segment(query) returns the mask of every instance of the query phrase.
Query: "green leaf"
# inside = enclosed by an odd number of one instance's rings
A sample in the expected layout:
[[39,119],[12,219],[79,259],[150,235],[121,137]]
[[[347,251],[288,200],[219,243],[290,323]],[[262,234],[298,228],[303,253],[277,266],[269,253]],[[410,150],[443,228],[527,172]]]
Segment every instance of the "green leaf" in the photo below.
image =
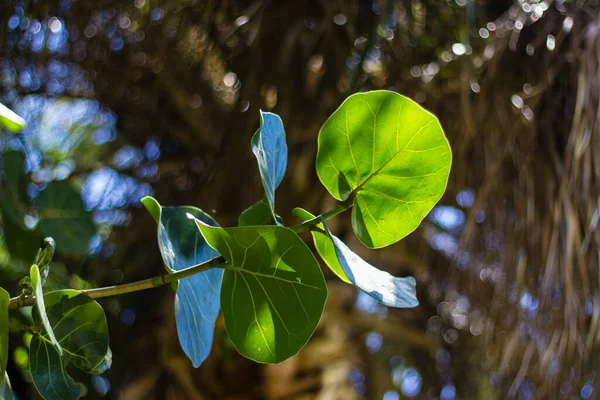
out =
[[275,213],[275,191],[283,179],[287,166],[287,162],[288,152],[283,124],[280,117],[275,114],[261,111],[261,125],[257,131],[253,136],[251,142],[252,150],[257,159],[260,173],[269,207],[274,218],[276,218]]
[[323,311],[327,295],[326,284],[318,263],[304,242],[290,229],[278,226],[223,228],[211,227],[196,219],[197,225],[209,245],[219,251],[229,264],[225,269],[221,294],[221,305],[228,335],[239,352],[246,357],[259,362],[278,363],[296,354],[307,342],[316,328]]
[[[369,264],[351,250],[338,238],[330,233],[328,226],[324,223],[317,226],[324,232],[312,231],[313,236],[317,250],[328,266],[344,281],[352,284],[382,304],[392,307],[401,308],[415,307],[419,305],[416,295],[416,280],[411,277],[395,277],[387,272],[380,270]],[[316,218],[310,212],[297,207],[293,213],[304,221]]]
[[0,400],[13,400],[14,396],[13,396],[11,384],[7,373],[5,371],[4,373],[4,377],[2,382],[0,382]]
[[[319,254],[325,263],[330,269],[336,275],[343,281],[347,283],[351,283],[342,268],[338,260],[333,243],[326,233],[323,224],[317,224],[316,226],[320,231],[311,230],[311,232],[316,250]],[[316,217],[309,212],[301,208],[294,208],[293,213],[304,222],[314,219]]]
[[0,288],[0,376],[4,376],[8,359],[9,351],[8,345],[9,341],[8,316],[8,312],[10,303],[10,296],[8,292],[2,288]]
[[48,184],[45,190],[41,192],[38,199],[39,213],[42,218],[42,225],[46,236],[54,237],[59,251],[69,254],[83,254],[87,251],[89,242],[96,233],[96,227],[90,215],[85,209],[80,195],[72,186],[68,181],[56,181]]
[[[209,354],[212,346],[215,324],[220,308],[220,295],[223,270],[219,269],[212,269],[180,280],[176,288],[175,311],[177,330],[180,343],[184,351],[195,367],[199,367]],[[158,217],[158,241],[160,250],[167,269],[170,273],[188,268],[203,263],[220,255],[208,245],[195,225],[187,216],[188,214],[214,226],[219,226],[210,216],[198,208],[186,206],[180,207],[162,207],[154,198],[148,197],[142,201],[152,215]]]
[[238,220],[239,226],[251,226],[274,225],[284,226],[283,221],[279,215],[275,214],[276,222],[274,222],[273,213],[265,197],[263,199],[246,209],[240,216]]
[[51,400],[74,400],[79,398],[81,391],[80,386],[73,381],[66,371],[60,355],[52,345],[52,344],[38,334],[34,334],[30,344],[30,371],[32,376],[33,382],[39,393],[44,399]]
[[256,203],[243,211],[238,220],[239,226],[250,226],[273,225],[273,215],[270,207],[266,199],[264,197],[262,200]]
[[106,316],[101,306],[90,297],[75,290],[67,289],[47,293],[44,297],[48,319],[55,336],[67,357],[75,366],[87,373],[100,373],[109,368],[112,357],[109,347],[109,337]]
[[101,363],[97,365],[94,369],[92,369],[89,373],[93,375],[97,375],[101,374],[105,372],[111,367],[112,363],[112,352],[110,348],[108,348],[108,350],[104,358]]
[[45,299],[42,288],[40,273],[37,265],[31,265],[30,274],[33,290],[33,294],[36,298],[34,315],[36,315],[46,331],[46,334],[50,342],[56,349],[59,355],[62,355],[62,350],[61,346],[56,338],[49,320],[48,317],[45,304]]
[[143,198],[142,197],[141,201],[152,217],[155,221],[155,222],[159,223],[160,221],[161,207],[157,200],[150,196],[147,196]]
[[0,104],[0,124],[2,125],[12,132],[17,133],[26,127],[26,122],[23,118],[18,115],[1,103]]
[[326,188],[336,199],[344,200],[353,195],[352,227],[355,233],[363,244],[371,248],[378,248],[393,244],[415,230],[423,219],[444,193],[449,175],[452,156],[448,142],[436,117],[411,100],[394,92],[384,91],[374,91],[350,96],[326,122],[320,132],[316,165],[318,176]]

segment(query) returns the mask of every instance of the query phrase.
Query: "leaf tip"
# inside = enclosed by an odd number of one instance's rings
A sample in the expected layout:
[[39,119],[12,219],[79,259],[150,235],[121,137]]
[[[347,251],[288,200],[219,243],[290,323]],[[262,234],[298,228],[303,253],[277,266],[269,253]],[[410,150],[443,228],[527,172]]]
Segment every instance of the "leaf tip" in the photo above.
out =
[[158,223],[159,223],[161,214],[161,207],[159,203],[156,199],[151,196],[146,196],[140,200],[141,202],[148,211],[154,220]]

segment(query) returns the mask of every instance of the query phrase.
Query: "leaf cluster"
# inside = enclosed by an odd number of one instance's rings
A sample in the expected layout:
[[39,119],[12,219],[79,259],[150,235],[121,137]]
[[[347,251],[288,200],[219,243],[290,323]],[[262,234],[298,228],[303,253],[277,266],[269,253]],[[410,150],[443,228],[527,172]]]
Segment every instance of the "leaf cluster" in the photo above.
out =
[[[341,202],[336,208],[319,216],[298,207],[293,211],[301,223],[289,227],[276,212],[276,191],[285,176],[288,155],[283,123],[276,114],[261,111],[261,123],[251,141],[264,189],[264,197],[241,214],[237,227],[221,227],[209,214],[194,206],[166,207],[150,196],[141,200],[157,224],[157,241],[169,276],[193,269],[199,271],[174,282],[176,325],[181,346],[195,367],[199,367],[211,351],[216,318],[222,312],[228,336],[237,350],[247,358],[263,363],[279,363],[296,354],[312,336],[321,318],[327,297],[327,286],[317,258],[299,234],[310,230],[317,254],[341,280],[356,287],[382,304],[392,307],[414,307],[418,305],[414,277],[394,277],[366,262],[330,231],[326,220],[352,208],[352,228],[359,240],[368,248],[381,248],[395,243],[413,231],[444,193],[451,165],[451,151],[438,120],[410,99],[388,90],[351,95],[326,122],[319,133],[316,172],[329,193]],[[71,364],[87,373],[98,374],[110,367],[111,359],[105,316],[101,306],[85,294],[72,289],[43,293],[44,275],[55,247],[47,242],[30,271],[31,287],[35,300],[30,351],[32,377],[38,391],[45,399],[74,399],[79,397],[81,388],[68,375],[66,367]],[[58,246],[68,247],[63,235],[80,234],[69,225],[85,226],[78,219],[77,206],[68,187],[55,185],[53,195],[45,203],[52,210],[56,201],[73,205],[70,220],[50,218],[49,229],[56,233]],[[4,375],[7,352],[9,295],[0,289],[0,376]],[[11,187],[19,187],[20,178],[16,175]],[[2,390],[11,390],[7,376]]]

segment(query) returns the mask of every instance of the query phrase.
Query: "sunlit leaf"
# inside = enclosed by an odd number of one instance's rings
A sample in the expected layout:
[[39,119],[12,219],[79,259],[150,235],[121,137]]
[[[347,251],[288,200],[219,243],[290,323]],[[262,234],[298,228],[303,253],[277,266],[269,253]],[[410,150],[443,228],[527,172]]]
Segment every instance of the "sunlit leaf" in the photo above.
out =
[[141,201],[152,217],[155,221],[155,222],[159,223],[160,219],[161,207],[157,200],[150,196],[147,196],[143,198],[142,197]]
[[83,254],[87,251],[89,242],[96,233],[96,227],[91,217],[90,213],[85,210],[80,194],[72,186],[68,181],[56,181],[48,184],[46,188],[40,194],[38,200],[39,213],[42,218],[42,224],[45,235],[53,237],[56,242],[58,252],[72,254]]
[[284,226],[283,221],[279,215],[275,214],[276,222],[275,224],[273,217],[273,213],[265,197],[263,199],[246,209],[240,216],[238,220],[239,226],[251,226],[274,225]]
[[31,340],[30,349],[30,370],[33,382],[40,395],[45,399],[50,400],[74,400],[79,398],[81,391],[80,386],[73,381],[66,371],[60,355],[52,344],[38,334],[35,334]]
[[7,373],[5,371],[3,375],[3,380],[0,384],[0,400],[13,400],[13,396],[11,384]]
[[4,376],[8,359],[9,353],[8,342],[9,336],[8,321],[8,312],[10,301],[10,294],[0,287],[0,376]]
[[35,310],[34,314],[45,329],[48,340],[56,349],[59,355],[62,355],[62,348],[55,336],[47,314],[47,310],[45,304],[45,297],[42,289],[40,273],[37,265],[31,265],[30,272],[31,282],[33,290],[33,294],[36,298],[35,303]]
[[[315,247],[327,265],[343,280],[354,285],[379,302],[387,306],[401,308],[417,307],[419,303],[416,296],[416,280],[411,277],[396,277],[369,264],[351,250],[338,238],[331,234],[326,224],[324,223],[317,226],[324,231],[312,231]],[[316,217],[307,211],[297,207],[293,213],[306,222]]]
[[253,137],[251,143],[253,152],[257,159],[260,173],[268,203],[275,219],[275,191],[283,179],[287,166],[287,161],[288,153],[284,128],[280,117],[275,114],[261,111],[261,125]]
[[320,132],[316,168],[321,182],[336,199],[344,200],[353,195],[352,227],[362,243],[371,248],[380,248],[396,242],[413,231],[441,197],[445,190],[451,163],[451,152],[448,142],[436,117],[411,100],[396,93],[387,91],[375,91],[350,95],[326,122]]
[[110,367],[110,363],[106,361],[113,359],[109,347],[109,337],[106,317],[104,311],[100,305],[90,297],[75,290],[67,289],[47,293],[44,297],[48,319],[55,336],[67,357],[75,366],[87,373],[97,373]]
[[[347,283],[351,283],[350,281],[344,272],[340,264],[332,241],[326,233],[323,224],[317,224],[316,226],[320,231],[311,231],[315,247],[317,251],[325,263],[330,269],[333,272],[343,281]],[[301,208],[294,208],[293,213],[304,222],[315,218],[315,216],[309,212]]]
[[[176,289],[175,310],[177,329],[181,346],[192,362],[195,367],[199,367],[209,354],[212,346],[215,323],[220,309],[220,295],[223,272],[221,269],[212,269],[180,280]],[[207,214],[195,207],[161,207],[152,197],[146,197],[141,201],[149,210],[151,214],[157,210],[153,205],[158,205],[158,241],[160,250],[167,269],[171,272],[182,270],[209,260],[219,256],[219,253],[208,245],[194,224],[186,215],[190,214],[211,225],[217,226],[216,222]]]
[[316,259],[303,241],[290,229],[278,226],[215,228],[196,220],[198,227],[209,244],[221,253],[229,265],[225,267],[221,297],[222,310],[228,335],[239,352],[252,360],[267,363],[278,363],[296,354],[306,343],[312,335],[322,314],[327,295],[326,284]]
[[0,104],[0,125],[2,125],[12,132],[17,133],[26,127],[26,121],[21,117],[1,103]]

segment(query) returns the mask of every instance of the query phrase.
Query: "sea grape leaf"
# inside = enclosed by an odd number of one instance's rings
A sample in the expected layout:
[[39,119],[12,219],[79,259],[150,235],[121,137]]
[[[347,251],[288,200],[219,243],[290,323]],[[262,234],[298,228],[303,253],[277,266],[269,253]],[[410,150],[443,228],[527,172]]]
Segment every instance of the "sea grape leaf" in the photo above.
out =
[[30,269],[30,277],[33,290],[33,294],[36,298],[35,303],[35,310],[34,315],[36,315],[39,321],[44,327],[49,342],[55,347],[58,354],[61,355],[63,354],[62,348],[57,339],[53,331],[52,326],[48,318],[45,302],[45,297],[43,293],[40,274],[38,266],[34,264]]
[[80,385],[76,384],[66,371],[60,355],[54,346],[37,333],[33,335],[30,345],[30,370],[33,382],[40,395],[45,399],[50,400],[74,400],[79,398],[81,391]]
[[11,384],[7,373],[5,371],[3,375],[3,380],[0,384],[0,400],[13,400],[14,396],[13,396]]
[[[316,250],[319,254],[325,263],[330,269],[336,275],[343,281],[347,283],[351,283],[344,271],[338,260],[332,240],[328,236],[322,223],[315,226],[320,230],[318,231],[312,230],[311,232]],[[299,207],[293,210],[293,213],[304,222],[314,219],[316,217],[309,212]]]
[[85,210],[81,196],[69,182],[65,181],[55,181],[49,183],[45,189],[40,193],[38,200],[39,213],[42,218],[42,225],[46,236],[52,236],[56,242],[59,251],[69,254],[83,254],[87,251],[89,243],[92,238],[96,233],[96,227],[89,212]]
[[239,352],[246,357],[258,362],[269,363],[278,363],[296,354],[307,342],[316,328],[323,311],[327,295],[326,284],[318,263],[304,242],[290,229],[278,226],[260,226],[229,228],[216,228],[195,220],[207,243],[221,253],[228,263],[225,267],[221,297],[222,310],[228,335]]
[[319,133],[316,167],[319,178],[327,189],[336,199],[344,200],[353,195],[352,227],[355,233],[363,244],[371,248],[378,248],[393,244],[415,230],[422,220],[442,196],[445,190],[450,170],[452,156],[448,142],[437,118],[411,100],[394,92],[383,91],[354,94],[347,98],[325,123]]
[[245,210],[241,214],[238,220],[239,226],[250,226],[273,225],[274,223],[273,214],[267,200],[264,197],[262,200],[256,203]]
[[[44,295],[44,301],[46,305],[46,312],[51,328],[63,351],[71,362],[77,367],[83,371],[89,374],[102,372],[110,367],[110,362],[106,363],[106,357],[110,354],[109,341],[109,336],[106,318],[104,311],[98,303],[88,296],[76,290],[69,289],[50,292]],[[43,335],[43,340],[48,335]]]
[[[325,232],[312,231],[313,236],[317,250],[328,266],[343,280],[352,284],[384,305],[399,308],[407,308],[416,307],[419,303],[416,296],[416,280],[412,277],[395,277],[387,272],[380,270],[366,262],[337,237],[332,235],[326,223],[317,225]],[[293,213],[305,221],[315,218],[312,214],[300,208],[296,208]]]
[[8,312],[10,301],[10,296],[8,292],[2,288],[0,288],[0,376],[4,376],[8,359],[8,354],[9,350],[8,345],[9,334],[8,323]]
[[103,360],[92,369],[89,373],[94,375],[98,375],[103,373],[105,372],[111,367],[112,363],[112,352],[110,348],[108,348],[108,350]]
[[[211,350],[216,319],[220,309],[220,295],[223,270],[214,268],[180,280],[176,289],[175,310],[177,329],[181,346],[196,368],[206,359]],[[178,207],[161,207],[157,201],[149,196],[141,200],[152,215],[153,211],[158,216],[158,243],[165,264],[169,272],[179,271],[205,262],[219,256],[218,252],[208,245],[194,223],[186,216],[189,214],[213,226],[219,226],[214,219],[200,209],[188,206]]]
[[160,205],[157,200],[150,196],[147,196],[143,198],[142,197],[141,202],[150,214],[157,224],[160,223],[161,206]]
[[0,103],[0,125],[2,125],[12,132],[17,133],[26,127],[26,121],[21,117],[4,105],[4,104]]
[[261,111],[261,124],[259,128],[252,138],[251,144],[252,150],[257,159],[260,173],[268,203],[275,219],[275,191],[283,179],[287,166],[287,162],[288,152],[283,124],[280,117],[275,114]]
[[243,211],[238,220],[239,226],[250,226],[273,225],[277,225],[284,226],[283,221],[279,215],[275,214],[276,222],[274,222],[273,213],[266,198],[263,199]]

